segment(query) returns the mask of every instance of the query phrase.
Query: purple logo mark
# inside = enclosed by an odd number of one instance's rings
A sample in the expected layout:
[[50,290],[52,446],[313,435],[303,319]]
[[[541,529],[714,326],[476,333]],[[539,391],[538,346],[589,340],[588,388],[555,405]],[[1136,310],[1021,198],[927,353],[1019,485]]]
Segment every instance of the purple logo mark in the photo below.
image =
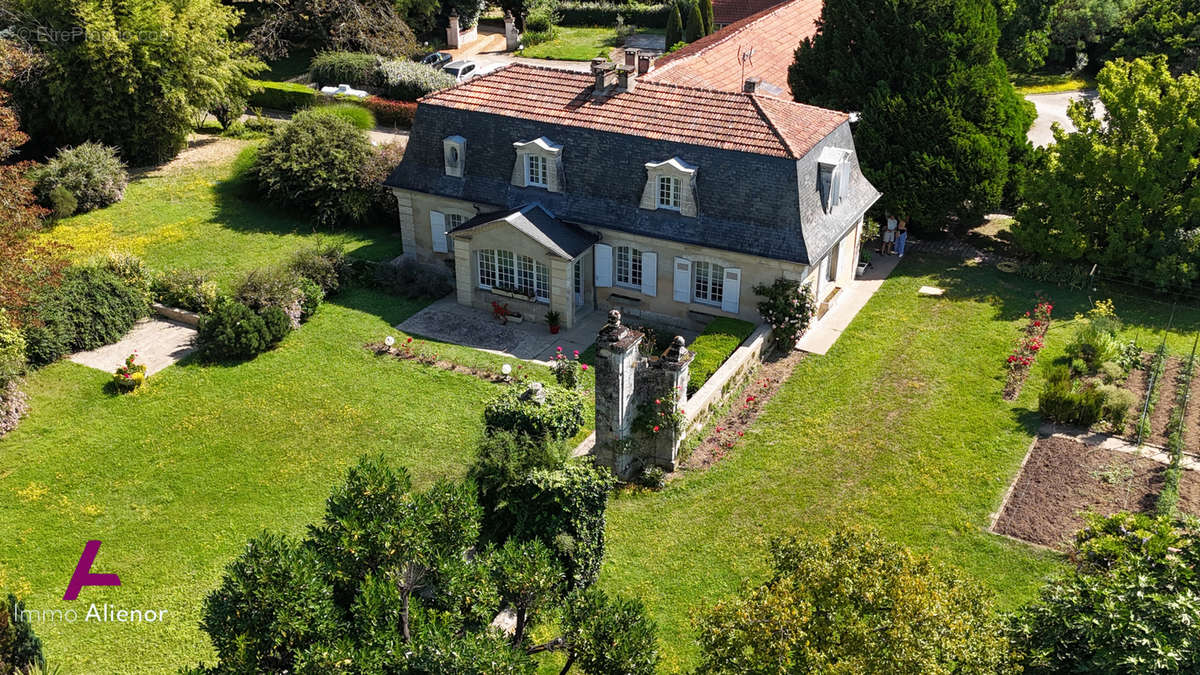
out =
[[63,597],[65,601],[75,600],[83,586],[120,586],[121,582],[117,574],[108,574],[94,573],[90,571],[100,548],[101,540],[90,540],[86,544]]

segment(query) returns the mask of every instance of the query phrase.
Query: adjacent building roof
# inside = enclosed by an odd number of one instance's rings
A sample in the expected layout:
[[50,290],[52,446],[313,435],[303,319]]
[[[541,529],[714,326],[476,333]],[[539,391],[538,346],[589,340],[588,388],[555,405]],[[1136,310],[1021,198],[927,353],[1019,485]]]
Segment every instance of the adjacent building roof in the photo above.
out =
[[595,77],[587,73],[514,63],[491,74],[423,97],[420,103],[655,139],[793,159],[800,159],[819,141],[848,119],[845,113],[797,103],[783,103],[755,95],[743,94],[739,85],[735,91],[708,90],[661,81],[637,80],[633,91],[620,91],[614,86],[601,96],[593,96]]
[[451,233],[464,233],[502,222],[516,229],[537,242],[559,257],[571,260],[584,252],[600,239],[599,237],[577,226],[560,220],[539,203],[524,204],[519,208],[480,214],[453,229]]
[[[696,41],[677,51],[660,57],[645,78],[656,82],[736,92],[741,92],[745,78],[757,77],[765,84],[761,91],[787,99],[791,98],[787,78],[788,67],[794,62],[796,49],[804,39],[815,35],[823,4],[822,0],[790,0],[761,10]],[[766,6],[751,0],[728,3],[719,0],[714,5],[714,21],[722,24],[721,8],[728,6]],[[743,68],[742,54],[751,52]]]
[[780,0],[713,0],[714,23],[720,26],[725,26],[735,23],[780,3]]

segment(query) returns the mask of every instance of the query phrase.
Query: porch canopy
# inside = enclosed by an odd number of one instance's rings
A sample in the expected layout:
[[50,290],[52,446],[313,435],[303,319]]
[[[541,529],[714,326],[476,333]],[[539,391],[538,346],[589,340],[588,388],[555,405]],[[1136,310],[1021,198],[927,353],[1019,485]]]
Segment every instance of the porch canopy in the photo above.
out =
[[479,214],[449,232],[453,235],[478,231],[506,225],[515,229],[544,247],[549,253],[568,261],[575,259],[599,240],[598,236],[585,230],[578,226],[558,219],[539,203],[535,202],[513,209]]

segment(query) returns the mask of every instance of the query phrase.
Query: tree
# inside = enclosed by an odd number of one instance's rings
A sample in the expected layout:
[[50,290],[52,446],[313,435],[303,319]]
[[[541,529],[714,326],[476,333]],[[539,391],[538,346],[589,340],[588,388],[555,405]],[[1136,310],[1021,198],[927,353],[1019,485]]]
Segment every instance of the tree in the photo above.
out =
[[1010,162],[1021,161],[1029,147],[1026,134],[1034,116],[1033,107],[1018,96],[1008,80],[1004,64],[996,55],[998,31],[995,7],[987,0],[830,0],[825,3],[818,33],[801,44],[788,74],[794,100],[862,114],[854,138],[864,173],[883,193],[880,205],[884,211],[908,216],[914,228],[939,229],[951,218],[961,226],[973,226],[982,214],[1000,204],[1010,181]]
[[43,655],[42,642],[35,634],[25,612],[23,603],[14,594],[8,594],[6,599],[0,599],[0,675],[27,675],[34,672],[42,672],[46,665]]
[[714,12],[712,0],[700,0],[699,3],[700,12],[703,19],[703,34],[706,35],[712,34],[715,30],[714,19]]
[[560,596],[563,583],[563,575],[550,550],[537,540],[521,542],[511,539],[492,555],[492,563],[494,567],[501,599],[513,609],[516,620],[512,641],[514,646],[520,647],[523,643],[527,626],[538,613]]
[[557,471],[563,467],[569,453],[565,443],[536,439],[506,431],[495,431],[486,435],[477,448],[475,460],[467,470],[467,477],[476,485],[478,501],[484,512],[484,538],[502,540],[498,533],[507,531],[508,524],[504,518],[495,517],[506,512],[505,501],[513,488],[523,483],[526,477],[536,470]]
[[266,67],[249,55],[249,46],[233,39],[238,13],[214,0],[11,0],[18,29],[39,38],[29,41],[44,64],[37,72],[38,76],[17,90],[17,100],[28,131],[50,148],[93,141],[118,147],[126,161],[137,165],[157,162],[172,158],[183,148],[196,116],[248,88],[248,77]]
[[1125,25],[1122,35],[1109,53],[1113,57],[1131,59],[1161,53],[1167,57],[1169,66],[1175,75],[1196,71],[1200,66],[1200,3],[1195,0],[1153,0],[1138,5]]
[[563,623],[566,631],[561,639],[562,649],[567,653],[567,661],[561,672],[565,674],[576,664],[585,672],[590,674],[619,673],[626,675],[653,675],[659,660],[656,636],[657,626],[647,617],[642,603],[636,599],[610,598],[603,592],[593,587],[571,594],[564,606]]
[[1200,557],[1197,523],[1129,514],[1119,514],[1106,518],[1093,516],[1076,537],[1076,569],[1044,586],[1038,600],[1021,610],[1014,619],[1014,639],[1024,647],[1024,673],[1094,672],[1117,673],[1163,673],[1196,672],[1200,667],[1200,652],[1195,641],[1200,618],[1200,580],[1196,572]]
[[329,226],[346,224],[360,220],[374,204],[375,190],[365,188],[359,176],[369,168],[374,151],[365,133],[343,118],[310,111],[296,113],[289,124],[280,127],[270,141],[260,148],[252,175],[265,196],[278,204],[308,214],[316,223]]
[[680,12],[677,4],[672,3],[671,11],[666,28],[665,44],[669,49],[678,43],[683,41],[683,24]]
[[1006,671],[1009,648],[1002,625],[980,589],[958,574],[869,533],[841,529],[825,540],[777,539],[772,544],[773,571],[767,582],[740,597],[721,602],[700,621],[701,673],[777,673],[820,672],[917,674],[922,673],[993,673]]
[[705,35],[704,28],[704,20],[698,4],[693,3],[690,8],[684,34],[683,40],[689,43],[693,42]]
[[1200,225],[1200,184],[1194,178],[1200,151],[1200,75],[1171,76],[1163,56],[1129,62],[1120,60],[1107,64],[1098,75],[1099,99],[1106,109],[1102,119],[1096,119],[1094,102],[1085,99],[1072,102],[1067,113],[1079,130],[1069,134],[1056,126],[1045,166],[1031,173],[1023,190],[1024,203],[1012,232],[1016,243],[1031,252],[1051,260],[1097,263],[1108,271],[1161,286],[1188,284],[1200,277],[1200,240],[1195,233]]
[[[271,7],[264,12],[262,21],[250,33],[248,38],[259,54],[268,59],[279,59],[287,56],[294,47],[301,46],[337,51],[365,52],[387,56],[410,57],[417,51],[417,40],[397,9],[402,8],[419,21],[429,23],[436,6],[426,1],[393,4],[390,0],[271,0]],[[433,26],[420,23],[425,29]]]
[[1050,46],[1050,60],[1069,68],[1081,68],[1089,64],[1099,64],[1119,35],[1122,27],[1128,23],[1130,15],[1138,3],[1134,0],[1060,0],[1051,21]]
[[1000,35],[997,47],[998,53],[1011,70],[1028,72],[1043,66],[1049,51],[1050,43],[1051,21],[1061,0],[1002,0],[998,5],[1000,29]]

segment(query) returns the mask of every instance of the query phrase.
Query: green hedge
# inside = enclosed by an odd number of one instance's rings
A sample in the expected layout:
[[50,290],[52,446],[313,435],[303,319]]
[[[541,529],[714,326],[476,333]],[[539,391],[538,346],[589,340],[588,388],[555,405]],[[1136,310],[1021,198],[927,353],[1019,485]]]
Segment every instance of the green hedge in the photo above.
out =
[[746,321],[729,318],[719,318],[709,323],[689,348],[695,356],[690,366],[688,391],[689,395],[694,394],[747,338],[754,332],[755,325]]
[[284,111],[294,111],[318,105],[320,95],[317,91],[307,86],[293,83],[257,81],[256,84],[263,88],[250,96],[249,106]]
[[626,25],[631,25],[643,28],[665,29],[670,15],[671,4],[617,4],[605,2],[582,2],[569,0],[560,4],[556,12],[559,17],[558,26],[615,26],[618,16],[623,17]]
[[515,385],[508,387],[485,405],[484,412],[485,427],[489,430],[500,430],[523,434],[538,439],[565,440],[573,437],[585,425],[583,396],[580,391],[544,384],[545,400],[542,404],[525,398],[526,385]]
[[355,87],[370,86],[374,84],[376,68],[379,57],[372,54],[359,52],[334,51],[320,53],[312,60],[309,72],[311,79],[321,85],[336,86],[342,84],[348,84]]

